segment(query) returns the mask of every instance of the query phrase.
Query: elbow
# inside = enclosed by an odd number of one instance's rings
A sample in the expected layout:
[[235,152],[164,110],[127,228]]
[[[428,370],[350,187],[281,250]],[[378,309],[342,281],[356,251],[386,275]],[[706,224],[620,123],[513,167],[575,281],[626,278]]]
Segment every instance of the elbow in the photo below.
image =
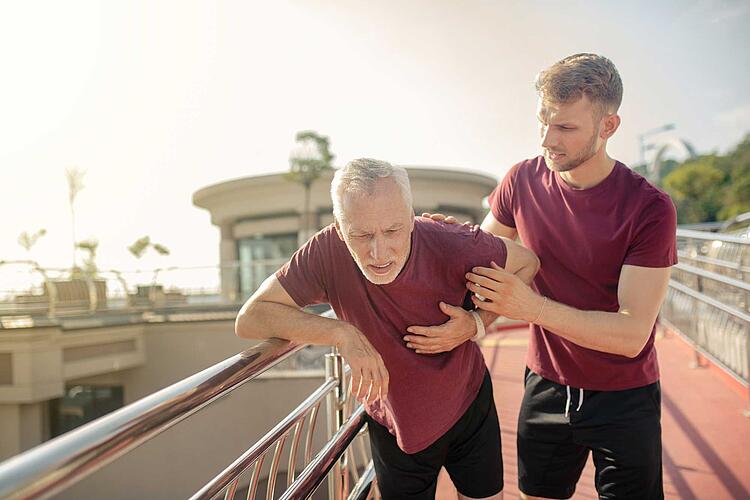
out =
[[245,321],[243,316],[243,312],[240,312],[237,316],[235,323],[234,332],[237,337],[242,338],[247,338],[244,333],[245,332],[244,325]]
[[625,357],[632,359],[636,358],[641,354],[649,339],[651,334],[651,329],[645,330],[643,329],[639,329],[637,337],[632,340],[627,347],[626,352],[622,353]]
[[252,322],[250,317],[254,308],[254,304],[250,303],[244,305],[236,317],[234,331],[236,336],[240,338],[247,339],[255,338],[251,326]]
[[540,268],[541,264],[540,260],[536,254],[532,252],[530,252],[531,260],[531,271],[532,279],[535,277],[538,272]]
[[522,274],[519,274],[524,282],[529,285],[532,283],[540,268],[540,260],[535,253],[525,248],[525,265],[524,263]]
[[642,347],[638,349],[630,349],[623,353],[621,354],[629,359],[633,359],[637,357],[641,353],[642,349]]

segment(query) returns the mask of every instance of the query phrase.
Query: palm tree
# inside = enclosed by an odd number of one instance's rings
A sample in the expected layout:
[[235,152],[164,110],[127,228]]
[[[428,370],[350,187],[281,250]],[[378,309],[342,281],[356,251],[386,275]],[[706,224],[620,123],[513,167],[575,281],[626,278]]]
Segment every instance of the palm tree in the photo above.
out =
[[83,179],[86,172],[75,167],[66,169],[66,177],[68,184],[69,198],[69,202],[71,213],[72,243],[73,243],[73,269],[77,268],[76,254],[76,250],[78,247],[76,240],[75,219],[74,202],[79,192],[84,188]]
[[321,135],[314,131],[310,130],[296,133],[296,143],[290,155],[290,169],[286,176],[289,180],[302,184],[305,190],[303,223],[302,231],[300,235],[300,245],[311,236],[312,230],[311,226],[310,201],[311,185],[326,171],[333,170],[332,163],[335,157],[330,151],[329,138]]
[[25,231],[20,234],[18,239],[18,243],[28,252],[30,252],[32,247],[35,245],[39,238],[40,238],[46,234],[46,229],[43,228],[32,234]]

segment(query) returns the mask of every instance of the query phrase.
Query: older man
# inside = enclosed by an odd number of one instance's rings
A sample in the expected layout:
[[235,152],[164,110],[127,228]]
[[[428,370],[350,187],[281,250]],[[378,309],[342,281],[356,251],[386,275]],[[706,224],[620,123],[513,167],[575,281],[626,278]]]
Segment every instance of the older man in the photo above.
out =
[[[407,171],[378,160],[358,159],[336,172],[331,188],[335,223],[318,232],[276,273],[268,278],[240,310],[235,331],[242,338],[278,337],[304,343],[336,346],[352,368],[352,392],[365,401],[374,463],[380,491],[384,498],[434,498],[439,469],[445,466],[462,498],[501,498],[503,485],[499,425],[486,366],[476,342],[468,342],[447,353],[432,356],[418,355],[401,340],[410,324],[438,325],[448,318],[474,322],[483,331],[480,314],[465,315],[445,303],[462,303],[466,292],[464,275],[474,267],[495,263],[529,284],[538,269],[538,260],[531,252],[509,240],[496,238],[474,227],[450,225],[414,217]],[[315,303],[330,303],[339,319],[333,320],[305,313],[300,308]],[[443,258],[446,254],[454,256],[448,263]]]

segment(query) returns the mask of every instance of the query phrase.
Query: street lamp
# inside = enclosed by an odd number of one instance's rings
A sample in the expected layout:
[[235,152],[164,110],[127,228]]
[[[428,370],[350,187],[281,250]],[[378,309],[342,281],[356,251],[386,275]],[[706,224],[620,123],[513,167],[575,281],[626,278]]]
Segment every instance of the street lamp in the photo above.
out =
[[645,138],[667,131],[675,129],[675,125],[671,123],[646,131],[638,136],[639,141],[640,155],[640,164],[645,166],[645,155],[646,151],[653,148],[655,144],[645,144]]

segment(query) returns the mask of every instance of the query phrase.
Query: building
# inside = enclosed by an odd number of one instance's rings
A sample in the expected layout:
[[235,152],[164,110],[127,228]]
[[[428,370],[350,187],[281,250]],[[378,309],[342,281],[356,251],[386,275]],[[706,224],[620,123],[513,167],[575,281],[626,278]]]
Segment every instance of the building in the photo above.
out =
[[[193,203],[210,211],[212,223],[221,229],[221,298],[192,297],[187,291],[180,302],[150,300],[143,301],[99,300],[95,308],[88,307],[89,299],[80,310],[57,310],[35,302],[35,309],[2,310],[0,320],[0,460],[6,459],[102,415],[144,397],[251,346],[233,334],[233,320],[241,301],[252,293],[260,282],[290,257],[307,234],[303,221],[309,219],[311,228],[319,229],[333,221],[329,190],[332,174],[328,173],[312,185],[310,214],[304,214],[304,189],[279,174],[249,177],[223,182],[196,191]],[[260,437],[316,388],[323,381],[320,350],[303,352],[190,419],[169,430],[61,494],[58,498],[173,498],[189,496]],[[415,211],[441,212],[463,220],[480,221],[486,212],[481,203],[497,183],[492,177],[458,170],[409,167]],[[55,300],[35,294],[36,302]],[[129,290],[137,298],[137,290]]]
[[[327,171],[311,188],[309,214],[305,214],[303,186],[287,179],[283,173],[242,178],[223,182],[200,189],[193,196],[194,204],[210,211],[212,223],[220,228],[220,257],[222,269],[222,294],[227,301],[248,297],[267,276],[281,265],[308,236],[303,221],[308,220],[311,233],[333,222],[332,209],[329,189],[333,174]],[[461,170],[426,167],[406,167],[410,177],[415,213],[436,212],[454,216],[463,221],[481,222],[486,212],[481,202],[497,184],[497,180],[489,176]]]

